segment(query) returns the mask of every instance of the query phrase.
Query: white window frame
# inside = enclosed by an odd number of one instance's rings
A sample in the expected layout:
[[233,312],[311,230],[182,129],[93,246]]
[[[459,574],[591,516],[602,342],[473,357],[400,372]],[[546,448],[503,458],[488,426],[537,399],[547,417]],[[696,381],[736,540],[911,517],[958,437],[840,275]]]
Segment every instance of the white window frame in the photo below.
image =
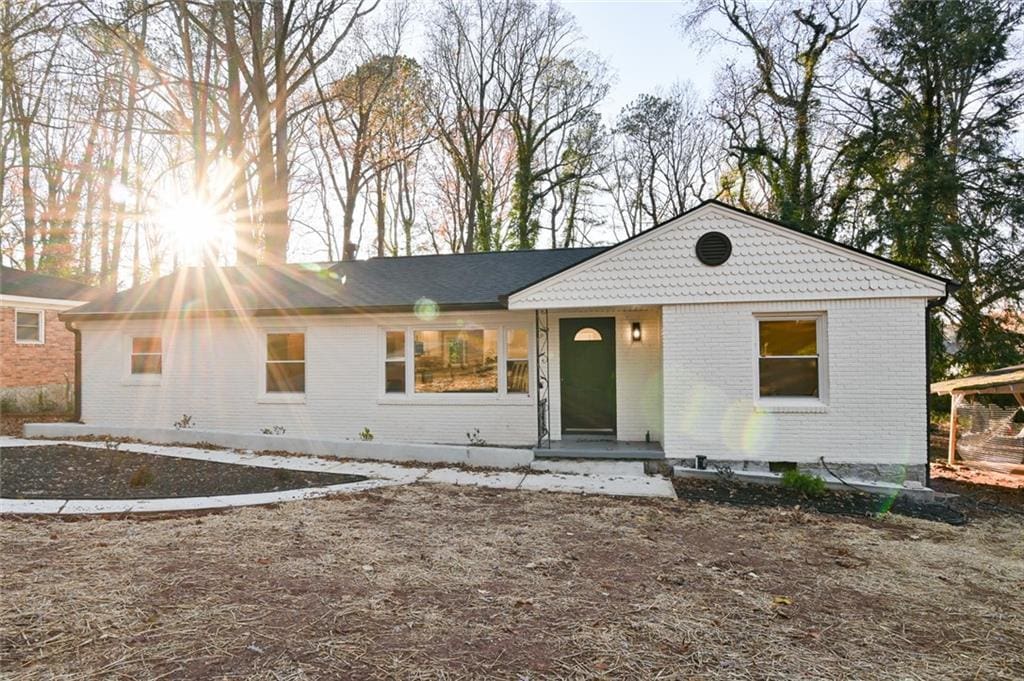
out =
[[[304,327],[289,327],[285,328],[261,328],[258,375],[259,393],[257,397],[257,403],[272,403],[305,404],[309,386],[309,355],[308,330]],[[301,393],[291,392],[268,392],[266,379],[267,353],[268,336],[277,334],[303,334],[304,355],[305,391]]]
[[[828,410],[829,402],[827,312],[821,311],[816,312],[801,312],[753,313],[753,401],[758,411],[773,412],[823,412]],[[761,397],[760,392],[760,325],[761,321],[815,321],[818,368],[818,397],[788,396],[773,396]]]
[[[378,382],[379,404],[479,404],[524,405],[533,404],[536,393],[535,336],[532,323],[525,321],[521,323],[479,324],[459,326],[456,322],[439,323],[399,324],[380,326],[378,332]],[[498,383],[497,392],[489,393],[416,393],[415,388],[415,332],[431,330],[457,330],[473,331],[495,331],[498,336],[498,350],[497,363]],[[524,393],[507,393],[507,333],[508,329],[526,329],[528,336],[528,391]],[[386,337],[387,332],[405,332],[405,393],[385,392]]]
[[[45,310],[40,309],[20,308],[15,308],[14,323],[14,335],[15,343],[22,345],[41,345],[45,344]],[[39,340],[20,340],[18,337],[18,314],[36,314],[39,321]]]
[[[123,375],[122,384],[127,385],[158,385],[162,384],[164,376],[167,372],[167,353],[163,334],[156,331],[143,331],[124,334],[122,343],[123,365]],[[133,342],[134,338],[160,338],[161,346],[161,372],[157,374],[138,374],[132,373]]]

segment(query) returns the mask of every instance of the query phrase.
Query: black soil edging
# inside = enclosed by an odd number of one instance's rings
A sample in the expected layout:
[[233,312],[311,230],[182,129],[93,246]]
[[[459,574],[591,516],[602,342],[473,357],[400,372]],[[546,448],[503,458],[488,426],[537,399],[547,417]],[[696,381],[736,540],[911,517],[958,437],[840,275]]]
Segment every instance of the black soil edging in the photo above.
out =
[[967,515],[950,503],[937,501],[923,502],[900,496],[893,498],[852,491],[829,491],[814,497],[779,486],[752,484],[724,478],[715,480],[682,478],[672,479],[679,499],[707,501],[747,506],[800,508],[824,513],[860,517],[871,517],[887,512],[928,520],[944,522],[954,525],[964,525],[967,521]]
[[289,470],[196,460],[176,457],[64,445],[43,445],[0,449],[0,497],[14,499],[139,499],[213,496],[271,492],[343,484],[366,480],[364,476]]

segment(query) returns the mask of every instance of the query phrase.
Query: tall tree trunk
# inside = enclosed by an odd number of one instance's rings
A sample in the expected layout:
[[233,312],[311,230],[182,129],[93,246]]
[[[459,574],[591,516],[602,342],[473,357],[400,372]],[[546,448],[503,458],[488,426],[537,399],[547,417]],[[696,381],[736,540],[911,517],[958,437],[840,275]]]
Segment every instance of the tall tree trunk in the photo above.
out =
[[36,204],[31,182],[31,152],[29,122],[22,111],[21,118],[16,124],[21,164],[21,187],[23,202],[24,223],[23,238],[24,269],[32,272],[35,268],[35,248],[37,232]]
[[[128,97],[126,105],[123,143],[121,151],[119,181],[121,187],[127,187],[129,180],[129,169],[134,138],[134,125],[138,95],[138,86],[141,64],[141,51],[145,48],[148,13],[144,0],[139,38],[132,51],[128,85]],[[120,266],[121,252],[123,242],[125,215],[124,204],[117,210],[113,232],[113,242],[111,246],[111,267],[107,274],[114,273],[114,280],[116,283],[116,274]]]
[[245,171],[245,148],[240,68],[242,56],[237,41],[232,3],[221,3],[222,22],[224,26],[228,75],[228,111],[227,142],[228,152],[232,162],[231,194],[228,203],[231,207],[233,216],[236,248],[236,261],[240,264],[255,264],[257,256],[253,222],[248,200],[248,190],[247,175]]
[[377,231],[376,248],[378,257],[383,257],[385,254],[386,207],[385,194],[385,175],[384,171],[378,171],[375,178],[376,186],[376,225]]

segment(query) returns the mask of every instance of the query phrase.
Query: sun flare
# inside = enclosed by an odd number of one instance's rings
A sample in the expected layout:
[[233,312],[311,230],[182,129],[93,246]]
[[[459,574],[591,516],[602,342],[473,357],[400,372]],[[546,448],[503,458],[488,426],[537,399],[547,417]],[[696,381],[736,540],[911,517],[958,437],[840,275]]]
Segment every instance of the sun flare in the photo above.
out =
[[164,235],[169,241],[181,265],[197,265],[208,259],[216,260],[220,254],[225,252],[226,241],[231,235],[230,217],[216,205],[194,194],[185,194],[167,202],[165,207],[160,212],[159,219]]

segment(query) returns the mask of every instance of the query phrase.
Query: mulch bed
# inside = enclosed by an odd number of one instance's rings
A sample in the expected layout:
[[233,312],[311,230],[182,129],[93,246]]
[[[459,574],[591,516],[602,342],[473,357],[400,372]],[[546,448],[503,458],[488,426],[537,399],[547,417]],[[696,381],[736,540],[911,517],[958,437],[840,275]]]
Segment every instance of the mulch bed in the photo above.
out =
[[673,483],[679,498],[751,506],[794,508],[855,517],[869,517],[888,512],[924,519],[944,522],[954,525],[961,525],[967,522],[968,514],[954,501],[939,501],[926,503],[903,497],[890,498],[856,492],[829,491],[816,497],[778,486],[745,483],[723,477],[715,480],[674,478]]
[[367,479],[361,476],[276,469],[196,460],[174,457],[64,445],[3,448],[0,452],[0,496],[7,498],[36,499],[136,499],[228,495],[267,492],[350,483]]

